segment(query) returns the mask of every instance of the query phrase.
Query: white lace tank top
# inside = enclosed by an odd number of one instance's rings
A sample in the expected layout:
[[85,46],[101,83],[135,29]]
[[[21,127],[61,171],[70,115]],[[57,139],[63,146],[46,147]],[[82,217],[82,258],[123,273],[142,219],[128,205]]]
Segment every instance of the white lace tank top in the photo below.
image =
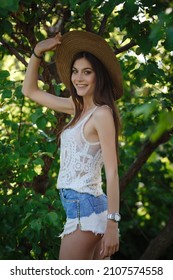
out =
[[97,107],[95,107],[81,120],[72,127],[70,127],[64,130],[61,135],[60,156],[60,169],[57,182],[57,189],[66,188],[75,190],[79,192],[85,193],[89,193],[95,196],[103,194],[102,186],[101,174],[101,170],[103,165],[103,161],[101,149],[100,142],[90,142],[85,139],[84,132],[84,127],[87,122]]

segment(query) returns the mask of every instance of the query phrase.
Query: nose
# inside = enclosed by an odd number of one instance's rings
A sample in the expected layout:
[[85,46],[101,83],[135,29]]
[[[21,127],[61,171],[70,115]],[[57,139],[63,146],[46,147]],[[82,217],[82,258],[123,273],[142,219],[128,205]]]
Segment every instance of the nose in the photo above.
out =
[[82,81],[83,80],[83,76],[82,72],[78,72],[76,78],[77,81]]

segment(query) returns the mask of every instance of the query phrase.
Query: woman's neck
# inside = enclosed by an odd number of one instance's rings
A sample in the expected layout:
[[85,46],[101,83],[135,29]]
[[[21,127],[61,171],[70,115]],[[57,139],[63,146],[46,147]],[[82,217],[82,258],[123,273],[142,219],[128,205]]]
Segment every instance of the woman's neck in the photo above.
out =
[[94,100],[86,100],[88,101],[84,101],[84,104],[82,113],[85,113],[96,107],[96,106],[93,101]]

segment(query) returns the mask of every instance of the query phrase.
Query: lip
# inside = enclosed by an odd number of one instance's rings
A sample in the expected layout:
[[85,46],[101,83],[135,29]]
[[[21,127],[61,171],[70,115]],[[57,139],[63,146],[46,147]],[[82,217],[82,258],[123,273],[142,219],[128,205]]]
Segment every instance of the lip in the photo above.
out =
[[76,86],[88,86],[85,84],[76,84]]
[[79,84],[81,85],[77,84],[76,85],[77,88],[82,88],[80,89],[85,88],[88,86],[84,84]]

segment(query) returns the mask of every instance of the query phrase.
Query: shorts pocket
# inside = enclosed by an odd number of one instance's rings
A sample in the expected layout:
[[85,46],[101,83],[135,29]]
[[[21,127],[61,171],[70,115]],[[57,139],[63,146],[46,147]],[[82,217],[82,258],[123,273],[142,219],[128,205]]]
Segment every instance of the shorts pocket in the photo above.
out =
[[71,219],[78,218],[79,218],[79,200],[73,198],[73,194],[72,196],[68,190],[61,189],[60,192],[61,201],[63,206],[66,213],[67,218]]
[[91,205],[93,210],[96,214],[101,214],[99,213],[103,212],[107,210],[107,197],[104,193],[103,195],[101,195],[97,197],[91,196],[89,199]]
[[73,190],[64,189],[60,189],[60,195],[61,199],[67,202],[74,202],[79,201]]

